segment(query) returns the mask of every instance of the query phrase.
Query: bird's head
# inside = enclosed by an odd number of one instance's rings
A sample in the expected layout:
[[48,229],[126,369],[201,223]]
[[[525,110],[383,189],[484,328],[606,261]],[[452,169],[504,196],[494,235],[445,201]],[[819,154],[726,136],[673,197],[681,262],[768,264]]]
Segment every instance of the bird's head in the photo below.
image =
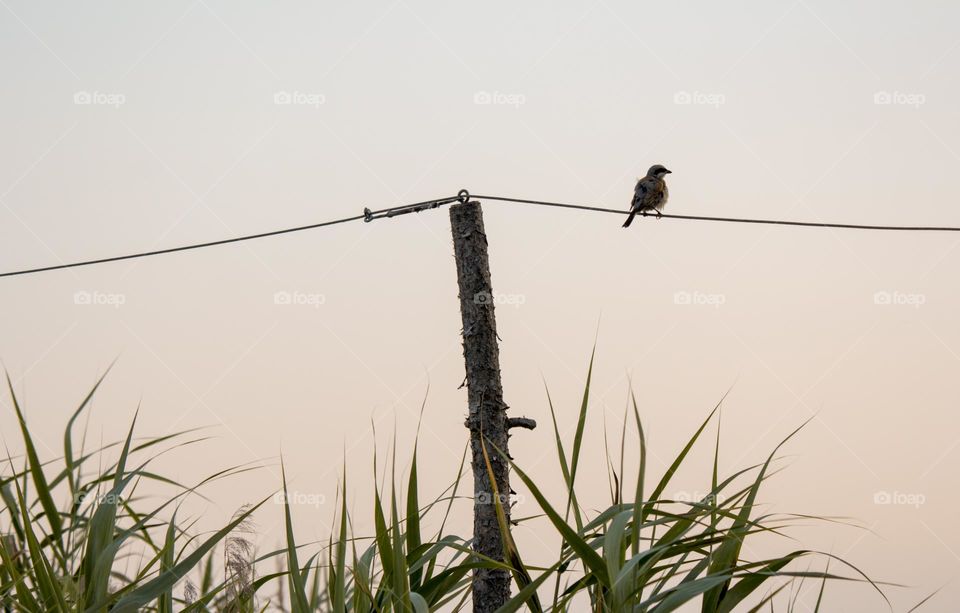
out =
[[660,164],[654,164],[648,171],[647,176],[653,177],[661,179],[672,172],[662,165]]

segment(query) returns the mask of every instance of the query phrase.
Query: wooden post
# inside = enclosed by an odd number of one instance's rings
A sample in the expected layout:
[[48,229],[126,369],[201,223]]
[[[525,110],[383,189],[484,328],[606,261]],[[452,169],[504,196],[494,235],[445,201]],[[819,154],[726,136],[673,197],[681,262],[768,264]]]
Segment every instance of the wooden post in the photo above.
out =
[[[462,321],[463,346],[468,394],[468,414],[465,424],[470,433],[474,482],[474,526],[473,549],[478,553],[496,560],[503,560],[503,549],[490,481],[482,451],[480,435],[482,429],[499,494],[508,522],[510,517],[509,465],[493,446],[508,454],[508,430],[510,423],[506,415],[507,406],[503,400],[493,296],[489,267],[487,238],[484,229],[481,206],[477,201],[459,203],[451,207],[450,216],[457,270]],[[492,613],[510,599],[510,573],[503,570],[475,569],[472,580],[473,612],[478,613]]]

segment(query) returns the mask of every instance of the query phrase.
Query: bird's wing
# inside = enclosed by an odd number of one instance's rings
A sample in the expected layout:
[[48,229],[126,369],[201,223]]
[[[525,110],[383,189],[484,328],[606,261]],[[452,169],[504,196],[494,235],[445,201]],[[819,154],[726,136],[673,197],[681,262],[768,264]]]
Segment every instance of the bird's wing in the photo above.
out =
[[631,210],[639,210],[643,208],[649,190],[648,177],[644,177],[637,181],[631,206]]
[[633,208],[637,210],[646,210],[658,207],[663,202],[665,182],[655,177],[648,176],[641,179],[636,186],[633,203]]

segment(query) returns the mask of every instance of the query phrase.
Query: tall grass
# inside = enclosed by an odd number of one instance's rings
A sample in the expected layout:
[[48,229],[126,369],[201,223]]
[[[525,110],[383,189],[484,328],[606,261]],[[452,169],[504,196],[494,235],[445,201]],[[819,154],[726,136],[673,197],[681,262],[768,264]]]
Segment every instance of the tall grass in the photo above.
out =
[[[102,382],[101,378],[67,421],[63,442],[63,456],[43,463],[8,377],[7,386],[22,437],[23,457],[6,457],[6,473],[0,480],[0,493],[3,499],[3,537],[0,541],[0,605],[6,610],[31,611],[137,611],[147,607],[157,611],[173,611],[175,604],[189,610],[191,606],[173,595],[175,586],[253,513],[260,504],[246,508],[222,528],[204,539],[188,535],[189,526],[177,525],[176,508],[184,498],[210,482],[245,473],[250,467],[233,467],[207,476],[191,487],[183,485],[150,471],[150,463],[164,452],[204,441],[189,431],[134,442],[135,416],[124,441],[87,450],[83,433],[78,447],[73,428]],[[153,507],[136,494],[139,488],[153,485],[174,489],[176,493]],[[209,602],[219,597],[236,581],[232,576],[204,585],[204,596]],[[127,570],[128,562],[136,557],[138,565],[133,571]],[[117,459],[108,460],[115,451]]]
[[[286,547],[257,557],[252,517],[264,501],[241,508],[221,529],[202,537],[192,534],[193,522],[178,523],[177,511],[182,501],[215,480],[242,477],[252,466],[229,467],[184,486],[150,470],[156,456],[205,440],[191,431],[142,440],[133,438],[135,416],[125,440],[88,450],[73,430],[103,379],[97,383],[66,423],[62,457],[42,461],[12,386],[7,385],[22,437],[23,456],[8,457],[0,484],[3,501],[0,546],[0,607],[7,611],[295,611],[369,612],[463,610],[469,606],[471,572],[479,567],[510,570],[516,582],[515,595],[502,611],[632,611],[664,613],[695,602],[703,613],[772,609],[794,610],[801,581],[817,581],[819,594],[813,610],[820,610],[828,581],[856,581],[885,601],[881,588],[853,566],[831,554],[792,548],[775,557],[753,559],[744,555],[746,541],[760,534],[779,535],[806,516],[759,513],[757,500],[779,450],[795,431],[758,464],[724,477],[718,473],[719,432],[713,441],[713,463],[704,470],[711,487],[699,501],[671,500],[664,493],[717,416],[719,404],[708,414],[662,476],[647,475],[647,446],[638,405],[633,398],[620,433],[619,453],[607,454],[611,501],[583,503],[577,493],[590,395],[591,362],[572,441],[563,441],[554,406],[548,394],[556,453],[565,492],[553,498],[520,466],[512,465],[514,487],[525,490],[540,508],[536,516],[517,521],[559,542],[554,560],[527,560],[499,508],[505,563],[480,557],[471,551],[469,538],[449,532],[453,508],[474,503],[462,480],[465,454],[451,484],[437,497],[422,502],[415,446],[407,479],[398,482],[395,455],[389,458],[387,485],[377,488],[377,467],[370,481],[373,534],[357,535],[346,502],[348,484],[345,468],[338,489],[333,534],[312,554],[296,541],[289,503],[284,507]],[[138,489],[174,488],[165,500],[150,506]],[[638,450],[637,466],[626,468],[626,448]],[[487,445],[487,458],[501,451]]]

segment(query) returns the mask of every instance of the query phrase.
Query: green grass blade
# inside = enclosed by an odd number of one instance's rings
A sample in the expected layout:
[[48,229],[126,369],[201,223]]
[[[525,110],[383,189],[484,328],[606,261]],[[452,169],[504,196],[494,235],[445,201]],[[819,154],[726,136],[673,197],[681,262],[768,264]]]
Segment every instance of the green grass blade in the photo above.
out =
[[[728,531],[728,535],[714,554],[710,568],[710,574],[718,574],[734,567],[739,557],[746,531],[748,528],[749,518],[754,506],[759,489],[764,479],[767,470],[777,451],[809,422],[809,420],[792,432],[776,446],[760,469],[756,478],[749,491],[736,519]],[[726,596],[730,584],[728,580],[710,591],[703,599],[703,611],[711,613],[717,609]]]
[[635,396],[631,388],[631,398],[633,411],[639,439],[639,460],[636,487],[634,495],[634,500],[632,524],[633,526],[631,548],[632,555],[636,556],[639,552],[639,544],[641,533],[640,528],[644,518],[644,496],[646,465],[646,440]]
[[564,481],[567,488],[571,485],[570,471],[558,425],[555,408],[548,388],[544,382],[545,390],[552,421],[555,443],[558,454],[559,463]]
[[781,585],[764,597],[764,598],[748,611],[748,613],[758,613],[769,603],[772,611],[773,607],[773,599],[783,590],[792,584],[788,582]]
[[917,610],[927,602],[930,600],[940,592],[942,588],[938,588],[937,590],[930,594],[925,597],[915,605],[909,609],[906,613],[912,613]]
[[73,452],[72,431],[74,423],[91,401],[95,393],[111,369],[113,365],[112,363],[99,378],[75,411],[72,414],[67,423],[64,433],[64,457],[65,471],[68,481],[71,497],[72,500],[77,500],[77,475],[74,474],[77,467],[74,461]]
[[[174,566],[175,560],[176,518],[176,513],[174,513],[169,523],[162,552],[161,567],[161,572],[166,572]],[[172,587],[159,595],[157,605],[158,613],[173,613],[173,603],[174,601]]]
[[535,483],[515,464],[511,462],[513,469],[523,482],[537,501],[539,505],[553,525],[564,539],[569,547],[578,554],[586,567],[605,585],[609,585],[609,576],[607,572],[606,564],[602,557],[594,551],[591,545],[566,523],[556,510],[551,506]]
[[[157,577],[133,590],[121,599],[110,609],[110,613],[134,613],[147,604],[157,599],[161,594],[170,589],[185,576],[187,572],[198,564],[203,558],[209,552],[235,528],[269,499],[264,499],[244,512],[237,514],[231,522],[208,538],[193,551],[170,569],[160,573]],[[99,607],[91,607],[88,612],[99,610]]]
[[[8,549],[8,540],[0,537],[0,560],[3,564],[4,573],[0,573],[0,577],[9,577],[9,581],[4,583],[2,592],[5,597],[3,601],[5,604],[10,596],[11,586],[15,591],[17,605],[25,611],[31,612],[36,611],[42,611],[44,607],[36,600],[32,590],[27,581],[27,577],[20,573],[20,565],[14,561],[13,557],[16,553]],[[26,538],[24,533],[22,540]]]
[[123,491],[134,475],[124,473],[136,422],[136,414],[129,429],[114,472],[111,489],[99,500],[88,527],[86,538],[86,546],[82,566],[82,570],[86,583],[82,599],[83,605],[89,607],[96,603],[106,603],[108,599],[108,584],[117,549],[114,545],[114,536],[116,525],[118,501]]
[[297,547],[293,531],[293,527],[289,504],[289,498],[285,473],[285,469],[281,460],[281,473],[283,484],[285,528],[287,547],[288,584],[293,613],[307,613],[310,609],[309,600],[306,593],[305,580],[298,562]]
[[651,499],[654,500],[658,499],[666,488],[673,476],[685,459],[691,449],[710,421],[717,412],[729,391],[728,391],[709,414],[675,459],[651,494]]
[[796,559],[806,554],[808,552],[796,551],[772,561],[762,568],[760,572],[753,573],[740,579],[727,593],[717,610],[717,613],[731,613],[743,601],[751,595],[769,579],[775,577],[777,572],[781,570]]
[[528,600],[536,597],[537,591],[542,584],[555,572],[559,564],[557,564],[543,572],[539,577],[531,582],[522,589],[504,605],[498,609],[496,613],[514,613],[526,604]]
[[[406,544],[408,552],[413,552],[419,548],[422,543],[418,494],[417,455],[417,447],[415,443],[410,474],[408,481],[406,504]],[[422,570],[418,568],[410,574],[410,588],[415,591],[419,588],[422,578]]]
[[[22,504],[20,506],[30,561],[32,565],[32,571],[31,575],[40,601],[45,609],[67,611],[66,602],[56,576],[41,548],[27,511],[26,505]],[[22,500],[22,495],[18,489],[18,497]]]
[[[821,581],[820,589],[819,590],[817,600],[815,604],[814,613],[818,613],[820,609],[822,603],[826,585],[827,577],[825,576]],[[830,561],[828,558],[825,569],[824,573],[829,573],[829,567]]]
[[[531,583],[531,578],[522,560],[511,534],[510,526],[507,520],[502,500],[486,447],[486,441],[481,431],[481,448],[493,496],[493,500],[503,549],[504,560],[510,565],[511,571],[521,591]],[[535,591],[531,596],[528,605],[534,613],[542,613],[542,606]]]
[[393,453],[391,460],[391,525],[390,536],[392,537],[394,568],[391,575],[392,581],[391,591],[396,598],[395,602],[398,610],[409,610],[413,607],[410,598],[409,576],[406,556],[403,550],[404,546],[404,535],[401,529],[398,511],[398,503],[396,491],[396,432],[394,431]]
[[55,546],[55,552],[61,563],[66,563],[63,559],[62,524],[61,518],[55,502],[53,501],[51,489],[46,480],[38,454],[13,388],[9,375],[6,374],[7,383],[12,402],[19,424],[29,465],[29,472],[46,519],[51,531],[51,538]]
[[[339,538],[334,552],[336,573],[333,588],[333,608],[336,613],[346,613],[346,555],[347,533],[347,508],[346,504],[347,488],[347,479],[346,470],[344,466],[343,475],[343,484],[341,490],[340,527]],[[315,576],[319,577],[319,573]]]
[[[624,554],[628,548],[626,531],[627,525],[632,516],[632,511],[628,510],[616,515],[606,531],[603,542],[603,549],[609,575],[612,579],[618,577],[624,564]],[[625,604],[629,586],[618,587],[614,584],[610,586],[612,601],[612,610],[619,610],[621,606]]]
[[592,352],[578,416],[578,420],[571,457],[571,464],[569,486],[569,492],[565,517],[568,517],[572,507],[578,530],[582,528],[583,523],[578,503],[576,503],[575,484],[578,470],[587,413],[592,375],[595,357],[596,345],[595,343]]

